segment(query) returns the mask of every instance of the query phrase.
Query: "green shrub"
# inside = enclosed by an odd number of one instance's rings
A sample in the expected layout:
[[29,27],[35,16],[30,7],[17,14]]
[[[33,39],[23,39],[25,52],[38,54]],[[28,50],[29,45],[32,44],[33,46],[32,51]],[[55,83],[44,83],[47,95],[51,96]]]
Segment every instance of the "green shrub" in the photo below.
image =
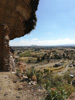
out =
[[69,73],[70,72],[66,72],[63,77],[66,82],[70,84],[72,80]]
[[42,83],[43,79],[43,72],[40,71],[36,71],[37,83],[40,83],[38,84]]
[[45,99],[46,100],[66,100],[67,98],[67,92],[63,91],[63,92],[55,90],[56,91],[50,90],[49,93]]
[[32,68],[28,69],[26,73],[29,79],[31,79],[34,74],[35,76],[36,71],[35,71],[34,67],[30,67]]
[[61,85],[63,82],[62,76],[56,75],[54,75],[52,79],[52,85],[57,87]]
[[48,69],[44,69],[44,73],[46,74],[50,72],[49,71]]

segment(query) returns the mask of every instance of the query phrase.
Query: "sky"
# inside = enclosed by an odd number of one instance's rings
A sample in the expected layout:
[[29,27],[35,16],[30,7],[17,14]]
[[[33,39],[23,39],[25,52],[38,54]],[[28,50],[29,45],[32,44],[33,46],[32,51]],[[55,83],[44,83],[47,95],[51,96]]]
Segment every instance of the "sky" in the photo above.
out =
[[75,44],[75,0],[40,0],[37,12],[36,11],[37,19],[37,24],[35,30],[31,31],[31,33],[24,36],[20,38],[15,39],[10,41],[10,46],[29,46],[33,45],[44,46],[49,46],[64,45]]

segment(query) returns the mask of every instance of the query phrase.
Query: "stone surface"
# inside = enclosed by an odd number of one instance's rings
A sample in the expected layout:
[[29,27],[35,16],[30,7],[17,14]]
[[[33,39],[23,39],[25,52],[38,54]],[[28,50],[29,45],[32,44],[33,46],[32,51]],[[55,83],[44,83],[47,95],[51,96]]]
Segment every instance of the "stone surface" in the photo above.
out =
[[7,25],[0,24],[0,71],[8,71],[9,69],[9,59],[10,55],[9,50],[9,29]]
[[14,38],[23,36],[28,33],[33,29],[34,29],[34,28],[36,24],[36,20],[37,22],[35,12],[37,10],[38,2],[40,0],[0,0],[0,23],[5,24],[7,24],[9,27],[10,31],[9,35],[10,39],[14,39]]
[[[16,74],[13,74],[9,72],[0,72],[0,87],[1,85],[0,89],[1,87],[0,94],[0,100],[44,100],[45,96],[47,95],[47,91],[45,90],[44,92],[42,88],[39,88],[42,90],[39,91],[38,87],[34,85],[30,85],[26,82],[20,82],[16,79],[17,81],[17,83],[15,83],[12,81],[16,78],[18,77],[14,75]],[[8,78],[5,78],[6,75]],[[17,89],[20,88],[20,90]]]
[[24,35],[29,33],[31,30],[35,28],[36,22],[37,21],[35,12],[36,12],[39,1],[40,0],[0,0],[0,24],[1,22],[0,27],[0,71],[7,71],[11,70],[11,71],[13,70],[12,65],[14,68],[15,64],[14,66],[14,60],[11,55],[10,53],[9,44],[9,40],[11,40],[18,37],[24,36]]

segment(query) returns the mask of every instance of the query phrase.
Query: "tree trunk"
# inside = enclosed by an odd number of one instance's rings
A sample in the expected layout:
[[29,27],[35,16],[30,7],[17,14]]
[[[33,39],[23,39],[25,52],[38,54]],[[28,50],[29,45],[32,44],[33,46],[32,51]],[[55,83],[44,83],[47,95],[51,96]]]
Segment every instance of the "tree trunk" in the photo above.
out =
[[10,33],[8,26],[5,24],[0,24],[0,71],[9,71],[10,66],[9,65],[10,56],[9,43],[9,31]]

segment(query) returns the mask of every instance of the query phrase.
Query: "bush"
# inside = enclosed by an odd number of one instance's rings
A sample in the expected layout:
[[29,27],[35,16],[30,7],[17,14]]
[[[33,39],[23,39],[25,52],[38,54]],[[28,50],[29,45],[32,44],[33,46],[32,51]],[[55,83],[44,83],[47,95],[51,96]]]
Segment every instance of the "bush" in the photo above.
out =
[[63,77],[66,82],[70,84],[72,80],[69,73],[70,72],[66,72]]
[[69,84],[64,84],[64,86],[63,86],[67,92],[68,93],[68,97],[72,92],[75,92],[75,88]]
[[40,62],[41,61],[40,57],[37,57],[37,62]]
[[50,72],[49,71],[48,69],[44,69],[44,73],[46,74]]
[[45,99],[46,100],[66,100],[67,98],[67,92],[63,91],[63,92],[55,90],[53,91],[54,90],[50,90],[49,93]]
[[37,82],[39,84],[41,84],[43,79],[43,72],[39,71],[36,72]]
[[32,76],[35,75],[36,71],[35,71],[34,67],[31,67],[31,68],[27,70],[26,74],[27,74],[28,79],[32,79]]

